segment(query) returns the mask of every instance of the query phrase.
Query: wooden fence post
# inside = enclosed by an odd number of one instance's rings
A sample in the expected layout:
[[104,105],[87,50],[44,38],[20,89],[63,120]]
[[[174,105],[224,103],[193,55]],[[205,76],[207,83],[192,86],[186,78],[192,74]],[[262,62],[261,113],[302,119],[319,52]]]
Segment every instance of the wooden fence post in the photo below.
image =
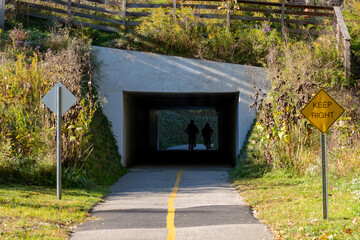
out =
[[71,21],[72,17],[71,14],[72,16],[71,9],[71,0],[68,0],[68,7],[67,11],[68,15],[67,24],[68,28],[71,28]]
[[176,17],[177,5],[177,0],[173,0],[173,12],[174,16],[173,14],[174,21],[176,21]]
[[122,11],[123,22],[124,32],[126,32],[126,3],[127,5],[126,0],[123,0],[122,4],[123,12]]
[[346,79],[348,79],[350,78],[351,70],[351,54],[350,43],[350,39],[344,39],[344,59],[345,71],[345,75]]
[[16,15],[17,13],[17,0],[12,0],[13,8],[11,12],[12,12],[12,14]]
[[4,29],[5,21],[5,0],[0,0],[0,29]]
[[336,25],[335,25],[338,38],[339,44],[343,43],[344,59],[344,64],[346,80],[350,78],[350,74],[351,66],[350,67],[351,61],[351,55],[350,44],[351,38],[344,20],[340,7],[334,7],[334,9]]
[[227,3],[227,26],[230,30],[231,24],[231,17],[230,13],[231,15],[230,10],[231,12],[230,0],[228,0]]
[[282,39],[284,38],[285,28],[285,18],[284,20],[285,14],[285,5],[286,4],[282,3],[281,8],[281,35]]

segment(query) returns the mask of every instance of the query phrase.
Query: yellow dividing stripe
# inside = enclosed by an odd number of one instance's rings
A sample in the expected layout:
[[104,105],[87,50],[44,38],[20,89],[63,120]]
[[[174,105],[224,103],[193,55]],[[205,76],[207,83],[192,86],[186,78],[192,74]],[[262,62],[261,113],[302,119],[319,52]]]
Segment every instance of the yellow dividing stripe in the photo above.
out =
[[174,224],[175,214],[175,209],[174,202],[178,189],[181,176],[181,175],[183,171],[181,170],[180,170],[177,175],[177,179],[176,180],[175,185],[169,199],[168,204],[167,224],[168,233],[167,238],[167,240],[175,240],[176,236],[176,229]]

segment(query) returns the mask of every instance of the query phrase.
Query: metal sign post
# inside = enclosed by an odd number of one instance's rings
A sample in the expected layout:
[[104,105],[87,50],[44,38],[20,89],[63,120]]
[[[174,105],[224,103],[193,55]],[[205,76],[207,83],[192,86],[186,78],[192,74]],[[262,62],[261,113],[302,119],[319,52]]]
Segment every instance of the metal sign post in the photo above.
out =
[[56,176],[57,180],[57,199],[61,199],[61,154],[61,115],[62,117],[61,108],[61,95],[62,91],[61,86],[58,86],[57,89],[57,113],[57,172]]
[[66,88],[66,87],[59,82],[41,99],[44,104],[53,112],[56,113],[57,119],[57,164],[56,179],[57,195],[57,199],[61,200],[61,188],[62,188],[61,184],[62,180],[61,171],[61,120],[62,114],[64,114],[71,106],[77,102],[77,98],[69,91]]
[[326,146],[326,133],[320,133],[321,137],[321,149],[322,169],[322,183],[323,203],[323,217],[324,219],[328,219],[328,204],[327,177],[327,165]]
[[328,129],[342,114],[344,110],[337,102],[322,89],[321,89],[301,111],[301,112],[314,126],[320,130],[321,134],[321,141],[321,151],[322,173],[322,182],[323,204],[323,218],[328,220],[328,202],[327,179],[327,167],[326,144],[326,133]]

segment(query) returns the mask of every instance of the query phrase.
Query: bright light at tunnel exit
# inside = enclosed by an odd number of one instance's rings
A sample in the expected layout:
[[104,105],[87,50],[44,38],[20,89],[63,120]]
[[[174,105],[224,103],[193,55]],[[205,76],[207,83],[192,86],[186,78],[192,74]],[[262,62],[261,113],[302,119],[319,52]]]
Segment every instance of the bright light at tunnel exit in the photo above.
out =
[[206,146],[204,144],[204,138],[202,134],[202,131],[206,123],[209,123],[212,133],[210,138],[211,146],[211,150],[218,150],[218,114],[215,110],[211,109],[188,109],[184,110],[158,110],[158,123],[159,129],[158,150],[188,150],[188,143],[189,139],[186,130],[191,120],[193,120],[198,130],[198,134],[196,134],[196,146],[193,150],[206,150]]

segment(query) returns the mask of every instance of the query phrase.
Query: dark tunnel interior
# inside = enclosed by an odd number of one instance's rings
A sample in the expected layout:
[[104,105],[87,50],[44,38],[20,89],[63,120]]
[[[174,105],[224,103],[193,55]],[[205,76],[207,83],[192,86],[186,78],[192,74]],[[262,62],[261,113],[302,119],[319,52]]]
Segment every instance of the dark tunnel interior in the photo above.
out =
[[[125,161],[125,166],[130,167],[138,165],[155,165],[160,164],[173,165],[186,164],[202,165],[217,164],[234,166],[236,162],[236,140],[239,92],[219,93],[162,93],[140,92],[124,92],[124,125],[125,147],[124,155]],[[159,110],[177,110],[179,109],[196,109],[200,110],[207,109],[213,109],[217,112],[218,128],[218,150],[206,151],[171,150],[163,151],[159,150],[158,142],[159,137],[158,114]]]

